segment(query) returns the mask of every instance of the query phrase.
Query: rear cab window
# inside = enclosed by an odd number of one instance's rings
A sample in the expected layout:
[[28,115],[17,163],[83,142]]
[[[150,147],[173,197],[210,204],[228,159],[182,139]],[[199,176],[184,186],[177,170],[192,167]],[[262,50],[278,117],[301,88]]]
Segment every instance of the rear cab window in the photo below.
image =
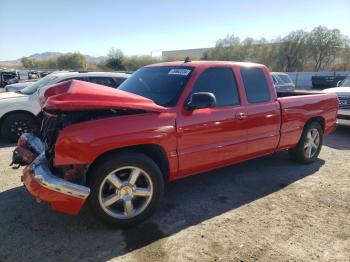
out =
[[191,92],[191,94],[199,92],[207,92],[211,93],[215,96],[216,100],[216,107],[232,106],[239,105],[240,101],[236,81],[232,69],[227,67],[218,67],[214,68],[209,68],[204,71],[197,79]]
[[266,78],[264,73],[262,69],[254,67],[242,67],[240,71],[241,71],[241,75],[243,80],[244,86],[246,93],[248,103],[258,103],[269,102],[271,99],[271,95],[269,86]]

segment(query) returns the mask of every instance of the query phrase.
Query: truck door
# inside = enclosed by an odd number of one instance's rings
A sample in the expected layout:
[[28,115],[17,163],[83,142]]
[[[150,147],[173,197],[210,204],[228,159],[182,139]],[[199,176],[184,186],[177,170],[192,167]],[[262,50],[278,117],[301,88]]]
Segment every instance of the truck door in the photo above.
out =
[[280,126],[281,122],[280,111],[280,106],[273,94],[273,86],[268,83],[266,76],[262,68],[248,67],[242,67],[240,71],[243,82],[247,100],[246,111],[247,139],[247,158],[256,157],[274,152],[278,144],[280,135]]
[[216,97],[216,105],[212,108],[207,108],[190,111],[184,110],[178,117],[177,125],[178,137],[179,176],[186,176],[229,164],[243,156],[245,153],[244,141],[246,136],[246,130],[241,125],[243,121],[242,115],[242,110],[239,93],[235,76],[231,67],[213,67],[205,70],[199,76],[194,84],[190,95],[199,92],[210,92]]

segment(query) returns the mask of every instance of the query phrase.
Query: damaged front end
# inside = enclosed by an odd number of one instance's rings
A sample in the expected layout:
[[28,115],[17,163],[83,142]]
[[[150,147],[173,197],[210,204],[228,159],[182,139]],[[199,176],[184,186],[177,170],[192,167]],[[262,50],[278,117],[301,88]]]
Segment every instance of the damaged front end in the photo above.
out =
[[17,165],[16,168],[20,166],[26,166],[23,172],[22,180],[26,188],[37,200],[49,202],[54,210],[74,215],[78,214],[86,199],[89,195],[90,189],[87,187],[67,180],[54,174],[45,153],[45,145],[40,138],[28,133],[24,133],[19,139],[17,148],[14,150],[13,157],[13,165]]
[[138,114],[146,112],[162,112],[167,109],[155,104],[151,100],[126,92],[104,87],[94,84],[74,80],[61,83],[42,90],[38,92],[43,115],[42,125],[38,135],[30,134],[23,134],[18,141],[17,146],[13,153],[12,165],[17,169],[21,166],[25,166],[22,178],[25,186],[30,193],[39,200],[49,202],[54,210],[70,214],[78,214],[85,201],[89,195],[91,189],[87,186],[86,177],[88,165],[72,163],[62,166],[55,165],[55,154],[56,142],[60,132],[69,126],[86,121],[90,121],[110,117],[134,114]]

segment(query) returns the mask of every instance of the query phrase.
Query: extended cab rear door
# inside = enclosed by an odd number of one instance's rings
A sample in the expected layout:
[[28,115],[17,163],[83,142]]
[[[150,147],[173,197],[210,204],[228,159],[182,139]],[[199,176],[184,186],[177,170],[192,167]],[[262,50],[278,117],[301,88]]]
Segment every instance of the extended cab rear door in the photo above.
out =
[[245,140],[246,138],[246,130],[244,126],[244,111],[241,105],[241,95],[234,72],[231,66],[211,67],[204,70],[195,81],[189,96],[194,93],[201,92],[211,92],[216,98],[216,106],[212,108],[197,109],[192,111],[183,110],[177,117],[178,148],[179,168],[179,176],[185,176],[205,171],[232,163],[240,160],[244,157],[246,150]]
[[268,154],[274,152],[278,145],[280,134],[281,117],[280,106],[276,98],[276,92],[273,86],[271,77],[268,71],[265,67],[256,67],[241,67],[240,71],[245,93],[245,125],[247,129],[247,139],[246,143],[247,147],[247,158],[251,158]]

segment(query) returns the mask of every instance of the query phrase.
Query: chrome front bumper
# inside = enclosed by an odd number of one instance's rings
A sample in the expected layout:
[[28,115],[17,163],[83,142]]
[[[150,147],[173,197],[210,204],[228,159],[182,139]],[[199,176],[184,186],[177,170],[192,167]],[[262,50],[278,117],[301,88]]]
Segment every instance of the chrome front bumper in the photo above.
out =
[[73,183],[55,176],[51,172],[48,166],[44,151],[32,162],[32,163],[29,167],[32,178],[40,185],[45,188],[62,194],[77,198],[84,200],[89,196],[90,192],[90,188],[80,185]]
[[[350,115],[350,110],[346,109],[339,109],[338,112],[337,124],[340,125],[350,126]],[[347,116],[347,118],[349,118],[349,119],[340,118],[338,117],[341,116]]]

